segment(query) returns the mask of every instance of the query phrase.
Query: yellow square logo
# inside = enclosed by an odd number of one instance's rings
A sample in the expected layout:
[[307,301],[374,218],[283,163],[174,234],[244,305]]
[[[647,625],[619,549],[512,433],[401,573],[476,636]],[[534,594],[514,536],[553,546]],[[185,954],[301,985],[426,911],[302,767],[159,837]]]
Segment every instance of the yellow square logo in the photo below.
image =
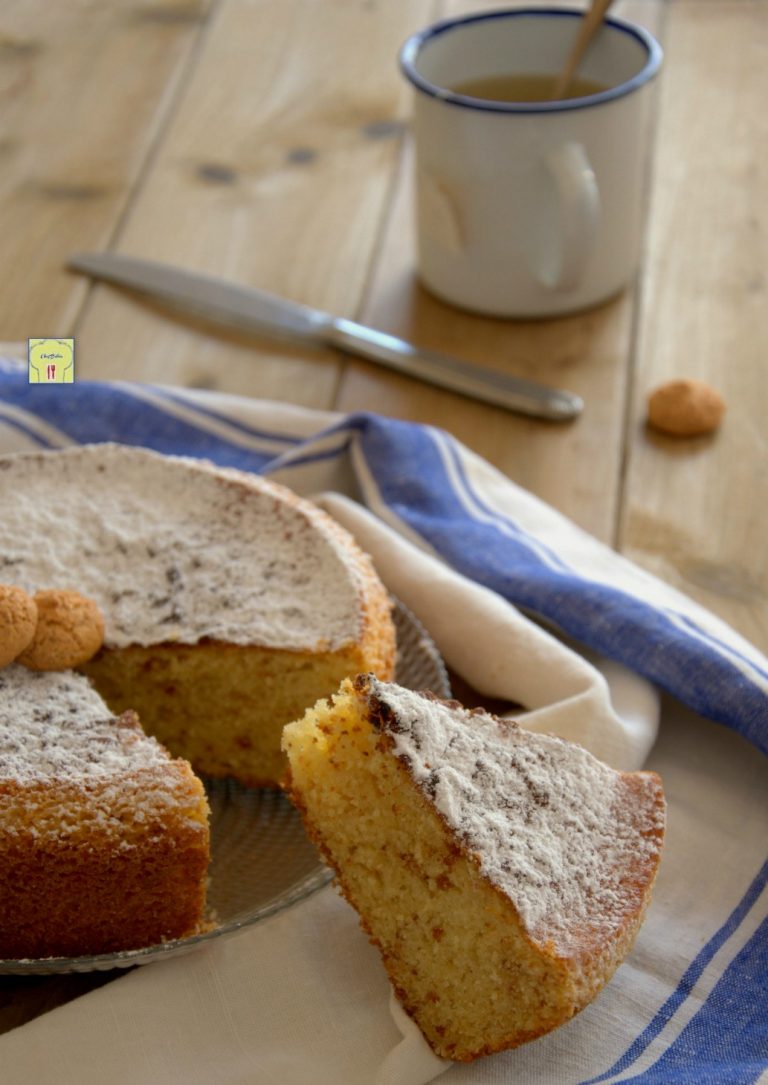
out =
[[60,339],[28,339],[28,363],[29,383],[74,383],[74,338]]

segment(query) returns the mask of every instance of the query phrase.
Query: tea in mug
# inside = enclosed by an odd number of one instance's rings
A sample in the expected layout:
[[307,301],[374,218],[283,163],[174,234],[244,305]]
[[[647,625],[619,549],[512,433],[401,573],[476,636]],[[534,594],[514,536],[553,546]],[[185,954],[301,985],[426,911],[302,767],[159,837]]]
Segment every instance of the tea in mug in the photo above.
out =
[[[449,88],[455,93],[490,101],[516,103],[550,101],[557,77],[556,75],[529,73],[515,73],[480,77],[464,81]],[[587,97],[608,89],[606,85],[594,81],[576,77],[572,80],[564,98],[569,99]]]

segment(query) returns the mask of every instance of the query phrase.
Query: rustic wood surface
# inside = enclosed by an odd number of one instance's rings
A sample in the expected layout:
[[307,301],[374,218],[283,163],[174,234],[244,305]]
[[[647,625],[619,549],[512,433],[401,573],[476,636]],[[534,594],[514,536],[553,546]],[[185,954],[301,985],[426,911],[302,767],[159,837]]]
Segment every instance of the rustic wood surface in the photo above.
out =
[[[664,43],[644,266],[635,288],[608,304],[578,316],[539,322],[489,320],[452,310],[422,291],[414,275],[409,92],[395,65],[396,50],[409,33],[442,15],[502,5],[480,0],[326,0],[322,3],[278,0],[122,0],[108,4],[9,0],[0,11],[0,340],[12,343],[37,335],[76,336],[79,377],[152,381],[218,389],[326,409],[366,409],[441,426],[600,539],[710,607],[761,648],[768,651],[766,415],[768,411],[768,203],[765,42],[768,35],[768,0],[619,0],[613,10],[651,28]],[[579,392],[587,402],[583,416],[571,424],[546,424],[470,402],[329,351],[297,350],[207,326],[64,270],[68,253],[107,248],[232,277],[490,366]],[[644,424],[647,393],[662,381],[681,376],[702,378],[721,390],[729,406],[723,427],[713,438],[675,439],[653,435]],[[0,979],[0,1032],[106,980],[99,976]]]

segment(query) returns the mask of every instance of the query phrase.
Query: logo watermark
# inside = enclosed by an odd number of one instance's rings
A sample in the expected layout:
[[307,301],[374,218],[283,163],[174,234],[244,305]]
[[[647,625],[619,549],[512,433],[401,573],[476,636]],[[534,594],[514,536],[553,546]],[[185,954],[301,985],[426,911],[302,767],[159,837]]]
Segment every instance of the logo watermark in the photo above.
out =
[[29,383],[74,383],[75,353],[74,338],[56,339],[28,339],[28,375]]

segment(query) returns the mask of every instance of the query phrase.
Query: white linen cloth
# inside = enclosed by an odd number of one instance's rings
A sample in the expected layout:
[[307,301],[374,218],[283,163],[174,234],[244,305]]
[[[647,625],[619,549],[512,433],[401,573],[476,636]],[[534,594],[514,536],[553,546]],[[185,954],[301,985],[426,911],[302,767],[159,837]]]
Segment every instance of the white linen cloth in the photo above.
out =
[[[766,1011],[768,770],[755,746],[767,740],[766,661],[717,619],[596,543],[443,434],[370,416],[348,419],[237,398],[136,386],[80,386],[29,391],[10,366],[0,381],[0,452],[112,438],[265,470],[302,492],[315,495],[370,551],[387,586],[424,622],[450,666],[482,693],[526,704],[523,725],[573,738],[618,767],[654,767],[663,777],[669,805],[667,844],[655,897],[633,953],[596,1001],[571,1022],[532,1044],[460,1067],[436,1058],[394,1000],[377,954],[360,931],[354,911],[330,888],[244,932],[182,956],[142,967],[0,1038],[1,1085],[215,1085],[419,1085],[441,1075],[454,1085],[512,1083],[755,1081],[768,1067],[768,1015]],[[563,624],[572,636],[601,621],[626,598],[621,617],[641,672],[658,665],[658,678],[698,707],[702,672],[719,685],[710,710],[731,729],[710,722],[628,669],[635,657],[610,661],[568,646],[479,580],[471,531],[489,528],[506,537],[512,550],[521,532],[546,570],[554,570],[562,609],[531,606],[545,622]],[[437,448],[466,520],[467,539],[444,539],[424,517],[459,516],[446,497],[435,512],[417,486],[435,468],[427,453]],[[664,653],[652,651],[658,614],[675,627]],[[507,573],[487,554],[500,589],[507,591]],[[731,670],[717,669],[713,645]]]

